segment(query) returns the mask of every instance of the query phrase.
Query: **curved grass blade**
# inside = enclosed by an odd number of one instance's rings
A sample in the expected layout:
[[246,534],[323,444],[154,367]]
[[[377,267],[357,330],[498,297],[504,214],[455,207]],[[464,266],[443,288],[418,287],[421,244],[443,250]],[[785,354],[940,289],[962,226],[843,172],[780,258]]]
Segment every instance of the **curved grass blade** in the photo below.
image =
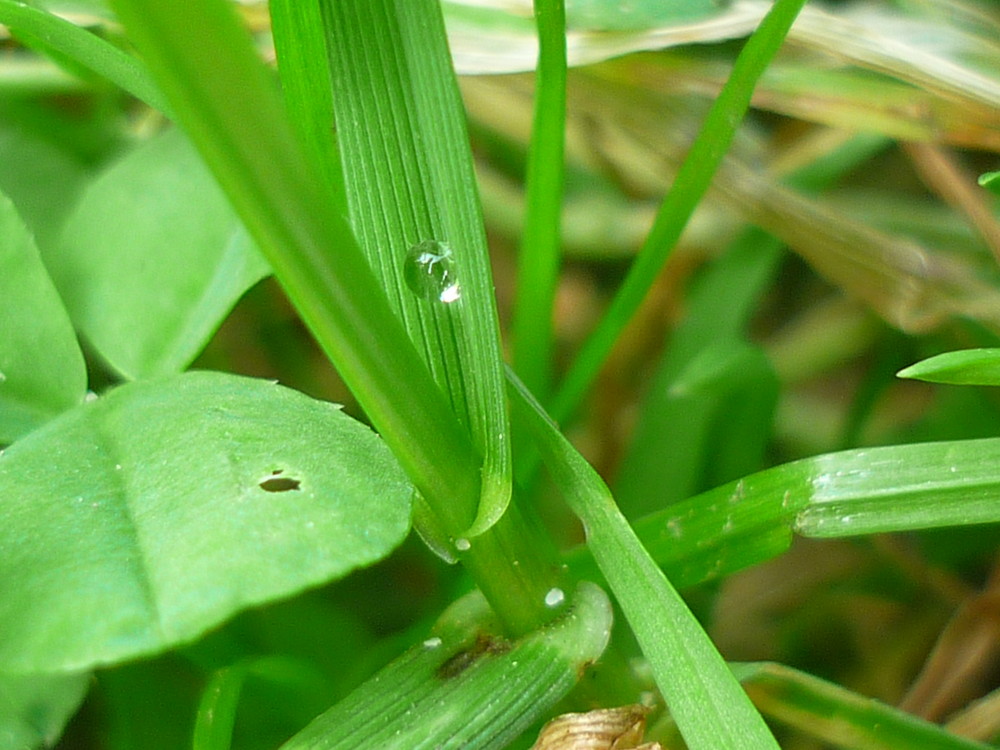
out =
[[563,617],[513,643],[500,637],[484,600],[477,592],[458,601],[443,614],[426,641],[414,647],[313,722],[283,746],[280,750],[353,750],[361,746],[453,750],[501,750],[544,715],[578,680],[582,669],[600,656],[607,644],[612,622],[611,605],[601,588],[586,582],[579,584],[571,599],[556,604],[564,610]]
[[284,656],[264,656],[245,659],[214,672],[205,687],[200,700],[196,717],[191,750],[230,750],[237,718],[238,704],[245,685],[251,679],[287,687],[290,691],[307,689],[311,691],[322,689],[321,680],[308,665],[299,660]]
[[451,65],[439,5],[433,0],[324,0],[321,4],[327,26],[336,133],[340,146],[351,224],[392,305],[461,422],[466,425],[483,460],[481,494],[478,510],[460,536],[471,539],[491,527],[505,511],[512,491],[509,429],[504,396],[499,331],[486,243],[461,102]]
[[[789,34],[789,41],[823,56],[809,73],[823,78],[831,56],[864,69],[888,75],[932,93],[937,102],[959,106],[987,120],[994,120],[1000,97],[1000,84],[995,73],[1000,67],[1000,47],[996,43],[1000,22],[993,12],[970,2],[893,4],[859,3],[836,6],[808,5]],[[701,13],[684,13],[688,3],[664,3],[647,13],[633,4],[631,13],[620,3],[604,3],[598,14],[576,14],[579,4],[573,3],[568,11],[570,31],[568,38],[569,65],[585,65],[639,51],[661,49],[695,41],[704,43],[747,36],[772,5],[764,0],[743,0],[714,7],[701,6]],[[521,13],[510,12],[519,3],[447,0],[445,6],[457,67],[464,74],[531,71],[536,59],[537,48],[528,12],[529,0],[520,0]],[[898,106],[909,108],[915,99],[903,96]]]
[[898,372],[897,377],[921,380],[938,383],[993,386],[1000,385],[1000,349],[979,348],[975,349],[947,352],[921,361]]
[[778,748],[775,740],[696,619],[630,527],[598,474],[562,435],[527,390],[508,372],[512,401],[532,431],[543,458],[574,513],[582,520],[586,531],[588,548],[604,575],[633,630],[669,708],[691,750]]
[[88,31],[52,14],[13,0],[0,0],[0,23],[9,27],[15,34],[39,44],[44,48],[53,50],[106,79],[162,112],[169,114],[169,106],[143,63]]

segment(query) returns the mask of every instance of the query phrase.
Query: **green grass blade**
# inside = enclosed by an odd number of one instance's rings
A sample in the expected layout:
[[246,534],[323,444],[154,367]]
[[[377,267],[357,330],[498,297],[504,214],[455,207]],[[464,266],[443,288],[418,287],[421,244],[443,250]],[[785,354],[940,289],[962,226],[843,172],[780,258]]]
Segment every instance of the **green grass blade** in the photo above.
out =
[[482,598],[477,592],[458,601],[443,614],[424,643],[418,644],[315,720],[283,746],[281,750],[353,750],[360,747],[422,748],[501,750],[538,720],[576,683],[583,668],[600,656],[607,644],[612,622],[612,610],[606,595],[597,585],[580,583],[572,597],[559,606],[564,616],[515,642],[501,638]]
[[936,383],[995,386],[1000,384],[1000,349],[979,348],[975,349],[947,352],[921,361],[898,372],[897,377],[922,380]]
[[778,748],[776,742],[703,629],[636,536],[615,503],[602,479],[555,427],[530,393],[510,375],[512,401],[532,430],[549,469],[571,507],[585,525],[588,546],[626,616],[653,671],[654,677],[690,749],[695,750]]
[[194,4],[178,4],[168,0],[115,0],[118,15],[167,96],[180,121],[219,180],[302,317],[421,491],[430,499],[449,494],[478,497],[477,475],[480,461],[395,316],[364,257],[345,218],[335,208],[338,202],[295,137],[274,82],[227,2],[215,0]]
[[[333,90],[329,68],[325,63],[327,56],[326,35],[319,3],[296,0],[273,0],[269,4],[273,37],[286,107],[303,142],[312,153],[313,161],[333,187],[341,185],[343,179],[337,142],[330,129],[333,122]],[[335,194],[342,198],[342,190],[336,189]]]
[[807,537],[831,538],[976,524],[1000,523],[1000,503],[995,502],[1000,489],[1000,439],[982,439],[860,449],[820,455],[768,469],[701,494],[636,521],[636,533],[653,558],[682,587],[725,574],[786,551],[794,532]]
[[777,0],[758,28],[746,43],[735,64],[732,74],[710,110],[702,128],[659,210],[653,226],[625,280],[598,326],[585,343],[558,391],[552,406],[552,412],[556,419],[564,419],[572,413],[590,385],[627,322],[638,308],[657,275],[670,254],[685,225],[707,189],[734,136],[739,123],[748,108],[754,85],[780,46],[805,0]]
[[9,27],[15,34],[40,45],[44,48],[53,50],[103,77],[155,108],[169,114],[169,106],[144,65],[140,61],[115,47],[92,33],[54,15],[13,0],[0,0],[0,23]]
[[504,512],[511,494],[511,463],[498,325],[487,249],[461,101],[450,62],[440,7],[434,0],[324,0],[321,4],[327,27],[337,137],[340,142],[351,222],[362,247],[414,343],[461,421],[466,425],[483,460],[482,492],[477,515],[462,535],[470,539],[489,528]]
[[1000,193],[1000,171],[992,171],[994,172],[983,173],[978,179],[978,184],[990,190],[995,193]]
[[794,727],[807,735],[847,750],[984,750],[990,746],[954,735],[943,728],[885,704],[795,669],[776,663],[735,664],[733,669],[756,704],[767,716]]
[[529,389],[545,399],[551,386],[553,308],[560,260],[561,214],[563,193],[566,103],[566,67],[565,0],[535,0],[535,13],[539,39],[539,55],[535,86],[534,118],[527,170],[525,223],[519,254],[517,291],[512,328],[513,367]]
[[263,656],[246,658],[214,672],[202,692],[195,720],[192,744],[192,750],[231,750],[240,699],[245,685],[251,681],[280,686],[289,696],[319,687],[313,668],[296,659],[283,656]]

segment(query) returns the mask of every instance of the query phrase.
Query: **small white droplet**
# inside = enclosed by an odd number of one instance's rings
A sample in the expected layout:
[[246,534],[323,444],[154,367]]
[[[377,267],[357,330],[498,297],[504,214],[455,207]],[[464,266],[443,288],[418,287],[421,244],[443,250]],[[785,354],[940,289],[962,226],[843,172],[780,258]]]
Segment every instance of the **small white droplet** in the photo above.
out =
[[6,374],[1,371],[0,372],[0,383],[6,382],[7,378]]
[[461,295],[461,291],[460,286],[456,283],[444,288],[441,292],[438,298],[442,303],[450,303],[459,299]]
[[436,649],[442,645],[442,639],[439,637],[432,637],[423,641],[423,646],[427,649]]
[[552,587],[546,594],[544,599],[546,606],[553,608],[562,604],[565,599],[565,595],[561,588],[556,587]]
[[116,464],[115,466],[115,470],[118,471],[119,471],[122,469],[122,465],[120,464]]
[[84,402],[88,402],[87,403],[95,401],[98,399],[98,394],[92,391],[87,391],[84,397]]
[[455,540],[455,547],[458,551],[463,552],[467,551],[471,548],[471,544],[469,540],[465,538],[460,538]]

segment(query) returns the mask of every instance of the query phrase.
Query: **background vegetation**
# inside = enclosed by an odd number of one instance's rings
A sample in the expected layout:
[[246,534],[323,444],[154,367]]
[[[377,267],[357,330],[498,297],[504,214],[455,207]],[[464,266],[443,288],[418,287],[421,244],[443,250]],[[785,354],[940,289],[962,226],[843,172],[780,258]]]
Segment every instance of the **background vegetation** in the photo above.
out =
[[[757,1],[665,3],[570,2],[563,34],[557,3],[539,3],[552,65],[536,79],[536,22],[528,5],[448,1],[442,4],[467,122],[451,108],[449,78],[422,4],[273,2],[238,6],[259,54],[277,58],[296,147],[278,138],[240,152],[272,123],[290,119],[260,108],[247,118],[234,100],[270,101],[208,79],[187,101],[157,65],[197,79],[191,71],[232,68],[229,38],[178,10],[190,71],[150,56],[138,2],[0,2],[0,435],[14,469],[0,469],[0,748],[289,748],[392,743],[397,720],[430,737],[434,717],[448,712],[402,685],[430,680],[412,654],[437,640],[473,656],[453,711],[496,704],[490,729],[453,741],[529,748],[544,720],[561,712],[640,703],[650,707],[648,739],[683,747],[660,690],[692,747],[759,747],[728,735],[724,719],[684,719],[685,683],[665,690],[636,605],[640,584],[615,578],[633,568],[598,481],[515,395],[507,432],[501,353],[610,488],[651,558],[679,590],[784,747],[989,747],[1000,742],[999,403],[995,387],[925,384],[895,374],[919,360],[945,351],[1000,346],[1000,229],[995,196],[976,182],[1000,152],[1000,16],[993,4],[951,0],[808,3],[764,73],[741,123],[739,97],[749,97],[757,72],[734,63],[770,4]],[[174,605],[184,616],[150,640],[113,638],[102,607],[119,607],[125,579],[107,578],[104,592],[75,586],[65,572],[119,547],[65,542],[92,538],[107,522],[68,514],[50,479],[99,471],[93,434],[124,446],[117,470],[144,477],[150,493],[192,509],[215,530],[156,538],[188,586],[192,560],[207,569],[196,607],[179,588]],[[344,270],[321,259],[300,284],[295,258],[279,258],[262,239],[290,215],[289,236],[333,207],[333,219],[317,229],[368,260],[385,294],[364,273],[338,281],[370,313],[371,348],[329,325],[322,295],[309,294]],[[457,254],[462,308],[449,307],[442,293],[457,293],[446,269],[414,292],[403,257],[419,241],[448,237]],[[476,536],[465,565],[448,565],[427,548],[463,558],[462,530],[488,528],[505,509],[514,474],[515,504],[536,509],[547,531]],[[232,486],[212,478],[246,470],[267,501],[244,527],[204,498],[232,498]],[[304,475],[320,496],[356,497],[357,520],[332,522],[340,507],[282,508]],[[274,380],[377,426],[396,455],[327,406],[255,381],[176,374],[190,368]],[[497,610],[516,648],[478,636],[489,616],[480,602],[438,618],[477,582]],[[311,735],[295,735],[391,662],[381,687],[356,694]],[[572,594],[570,579],[599,581],[617,602],[610,646],[604,651],[607,602],[591,588]],[[547,629],[537,630],[560,586],[578,603]],[[468,128],[486,235],[459,146]],[[553,571],[544,552],[521,557],[511,537],[533,551],[552,540],[569,572]],[[518,682],[517,663],[555,662],[564,672]],[[280,205],[303,181],[331,187],[314,202]],[[384,72],[374,96],[352,83],[359,67]],[[381,36],[377,7],[407,32],[399,39]],[[78,485],[83,506],[104,501],[104,485]],[[274,221],[247,219],[246,204],[273,206]],[[371,133],[391,132],[399,151],[380,151]],[[424,495],[407,536],[412,482]],[[499,559],[535,570],[493,574]],[[389,400],[396,371],[413,387]],[[362,466],[335,481],[327,464]],[[406,369],[411,348],[428,372]],[[442,504],[443,487],[470,502]],[[570,69],[558,64],[564,38]]]

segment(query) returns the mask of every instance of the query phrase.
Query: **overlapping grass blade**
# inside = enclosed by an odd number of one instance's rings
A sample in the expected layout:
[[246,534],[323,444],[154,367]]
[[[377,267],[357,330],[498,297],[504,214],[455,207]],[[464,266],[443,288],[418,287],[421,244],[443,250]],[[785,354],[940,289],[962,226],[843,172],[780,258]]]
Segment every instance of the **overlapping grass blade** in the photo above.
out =
[[466,425],[483,460],[481,497],[477,516],[463,536],[472,537],[490,527],[503,513],[511,493],[511,464],[497,319],[484,232],[461,103],[449,57],[439,5],[431,0],[331,1],[321,3],[329,35],[327,40],[334,97],[335,128],[340,145],[351,222],[365,253],[411,337],[460,420]]
[[585,525],[589,549],[626,616],[653,671],[654,678],[690,749],[695,750],[774,748],[779,747],[702,628],[628,524],[599,475],[560,433],[531,395],[510,373],[512,402],[531,429],[545,461],[573,511]]

